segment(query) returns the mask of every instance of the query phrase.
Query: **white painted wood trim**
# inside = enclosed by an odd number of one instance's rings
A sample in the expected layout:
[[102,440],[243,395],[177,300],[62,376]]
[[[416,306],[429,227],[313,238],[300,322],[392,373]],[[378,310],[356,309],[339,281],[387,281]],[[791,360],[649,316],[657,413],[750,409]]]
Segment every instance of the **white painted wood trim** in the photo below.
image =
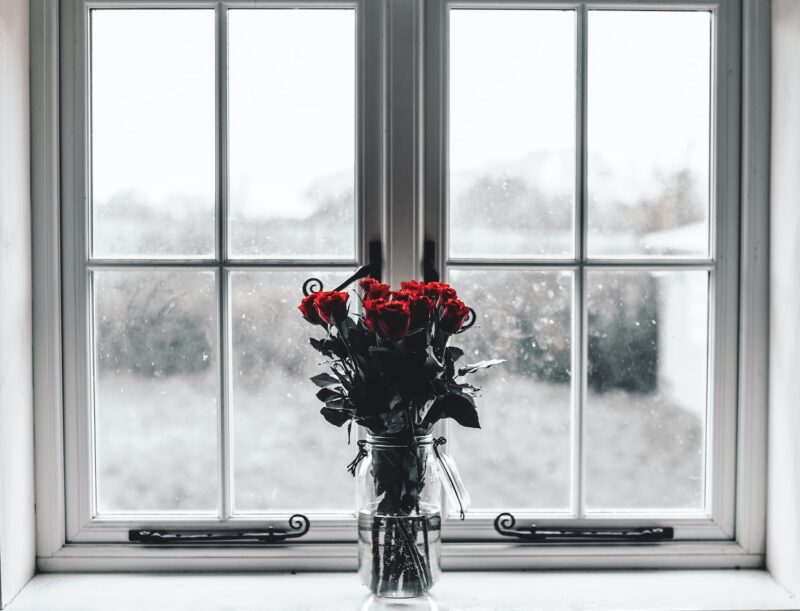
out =
[[769,216],[771,65],[771,4],[769,0],[746,0],[744,4],[743,25],[742,150],[741,275],[740,283],[738,469],[736,539],[748,552],[764,554],[766,529],[767,443],[769,360]]
[[[255,548],[202,548],[75,544],[67,545],[51,557],[39,559],[39,570],[45,572],[196,571],[306,571],[355,570],[357,557],[356,545],[352,543],[313,543]],[[750,554],[734,542],[679,542],[661,545],[575,547],[528,545],[502,541],[489,543],[451,543],[443,545],[442,560],[445,570],[484,570],[649,568],[653,569],[730,568],[756,568],[763,565],[763,557],[758,554]]]
[[57,1],[49,0],[31,0],[31,93],[33,262],[33,303],[34,395],[37,519],[37,554],[41,557],[49,556],[63,546],[65,540],[64,495],[61,311],[60,172],[59,137],[59,18]]

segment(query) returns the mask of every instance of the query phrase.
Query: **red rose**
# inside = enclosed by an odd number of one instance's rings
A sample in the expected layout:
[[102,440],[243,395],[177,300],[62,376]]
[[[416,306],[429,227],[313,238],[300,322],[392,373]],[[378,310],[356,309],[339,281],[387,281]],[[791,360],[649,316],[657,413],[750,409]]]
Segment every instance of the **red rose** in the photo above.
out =
[[406,292],[410,293],[419,294],[424,294],[425,283],[418,281],[405,281],[401,283],[401,289]]
[[366,327],[373,332],[377,332],[378,328],[378,307],[388,302],[384,299],[378,299],[372,300],[368,299],[364,301],[364,322]]
[[408,301],[412,296],[412,294],[404,290],[399,291],[391,291],[391,297],[392,301]]
[[365,298],[373,299],[388,299],[390,295],[391,291],[391,287],[387,284],[375,283],[370,286],[369,291],[365,296]]
[[394,301],[377,305],[377,322],[380,332],[387,338],[393,340],[397,340],[405,336],[409,328],[410,322],[410,315],[408,303],[403,301]]
[[320,317],[314,304],[314,301],[317,295],[316,293],[311,293],[302,299],[300,304],[298,307],[304,319],[308,321],[309,323],[317,325],[323,325],[324,323]]
[[427,326],[431,313],[434,309],[434,303],[430,298],[423,295],[414,295],[408,300],[411,320],[410,321],[411,328],[421,328]]
[[349,294],[344,292],[336,291],[321,291],[315,294],[314,304],[321,319],[328,324],[334,322],[338,323],[347,317],[348,311],[347,305]]
[[464,322],[470,314],[470,309],[461,301],[457,299],[452,299],[444,303],[442,313],[439,322],[439,329],[446,333],[452,334],[458,332],[461,328]]
[[458,299],[455,289],[446,283],[438,282],[430,282],[425,284],[424,289],[424,294],[432,299],[436,307],[443,305],[446,301]]
[[374,285],[380,283],[375,278],[367,277],[359,281],[359,286],[362,290],[365,296],[369,293],[370,288]]

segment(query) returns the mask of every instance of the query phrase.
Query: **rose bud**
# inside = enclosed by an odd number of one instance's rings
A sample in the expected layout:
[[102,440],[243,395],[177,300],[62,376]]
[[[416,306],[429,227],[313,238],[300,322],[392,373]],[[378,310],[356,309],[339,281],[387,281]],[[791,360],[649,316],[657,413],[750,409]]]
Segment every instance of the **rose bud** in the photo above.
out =
[[388,284],[384,284],[377,282],[369,283],[369,287],[363,298],[372,300],[381,299],[388,299],[391,293],[391,288]]
[[373,332],[377,332],[378,328],[378,307],[388,302],[384,299],[368,300],[370,299],[364,301],[364,322],[366,327]]
[[470,313],[470,309],[461,301],[457,299],[452,299],[444,303],[441,317],[439,321],[439,329],[446,333],[451,334],[458,332]]
[[405,336],[409,328],[410,322],[410,315],[408,302],[398,301],[379,304],[377,307],[378,316],[377,323],[381,333],[387,338],[393,340],[397,340]]
[[377,279],[371,277],[367,277],[359,281],[359,286],[362,290],[364,295],[368,294],[371,287],[376,284],[380,284]]
[[410,293],[419,294],[424,294],[425,283],[418,281],[405,281],[401,283],[401,289],[406,292]]
[[314,304],[321,319],[325,322],[329,324],[333,322],[339,323],[347,317],[348,311],[347,305],[349,294],[344,292],[336,291],[320,291],[315,297]]
[[431,313],[434,308],[434,303],[430,298],[423,295],[413,295],[409,300],[410,322],[410,326],[415,329],[427,326]]
[[315,299],[317,295],[316,293],[311,293],[302,299],[301,303],[298,307],[304,319],[308,321],[309,323],[317,325],[324,325],[323,321],[320,317],[314,304]]
[[408,301],[412,296],[412,294],[404,290],[399,291],[392,291],[391,296],[392,301]]
[[446,283],[438,282],[430,282],[425,284],[424,289],[424,294],[432,299],[436,307],[443,305],[447,301],[457,299],[457,293],[451,286]]

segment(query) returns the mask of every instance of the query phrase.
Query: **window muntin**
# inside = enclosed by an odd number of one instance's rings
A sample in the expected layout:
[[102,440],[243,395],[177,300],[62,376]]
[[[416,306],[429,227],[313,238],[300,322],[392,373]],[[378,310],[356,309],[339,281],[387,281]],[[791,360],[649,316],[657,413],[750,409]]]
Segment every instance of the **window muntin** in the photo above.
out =
[[[714,12],[707,10],[605,10],[588,8],[556,11],[528,6],[472,6],[463,2],[447,9],[448,40],[447,197],[444,227],[447,275],[478,308],[482,338],[465,339],[476,360],[503,349],[510,361],[486,390],[482,415],[487,454],[463,458],[465,479],[477,482],[470,533],[503,508],[546,520],[669,520],[715,520],[733,501],[720,448],[730,443],[730,430],[721,426],[735,407],[716,398],[723,363],[732,364],[720,350],[718,333],[727,315],[714,300],[736,260],[723,260],[711,249],[727,225],[714,226],[712,208],[720,187],[712,165],[715,128]],[[550,227],[556,202],[574,202],[574,229],[561,239],[569,248],[540,248],[539,226]],[[499,74],[479,81],[482,87],[464,85],[474,76],[467,68],[477,27]],[[569,111],[550,113],[551,123],[527,130],[528,106],[506,103],[517,91],[520,99]],[[573,87],[546,87],[552,82],[527,65],[568,66]],[[451,430],[454,452],[478,442],[474,433]],[[492,164],[475,155],[465,164],[463,133],[473,138],[469,150],[495,153]],[[513,237],[492,218],[514,209]],[[538,279],[549,274],[573,287],[571,296]],[[571,147],[553,147],[555,137],[572,138]],[[471,236],[462,211],[473,208]],[[513,53],[521,45],[529,45],[528,54]],[[561,184],[561,198],[547,191]],[[548,301],[536,295],[543,290],[554,296]]]

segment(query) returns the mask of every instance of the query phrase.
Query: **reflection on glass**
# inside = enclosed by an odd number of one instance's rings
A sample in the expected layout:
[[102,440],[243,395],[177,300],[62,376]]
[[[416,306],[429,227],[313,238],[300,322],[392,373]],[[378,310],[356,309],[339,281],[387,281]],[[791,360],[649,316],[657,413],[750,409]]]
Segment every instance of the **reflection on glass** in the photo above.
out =
[[589,11],[588,40],[588,247],[591,256],[708,256],[709,185],[711,13],[700,11],[597,11]]
[[100,258],[175,258],[213,256],[215,229],[215,89],[214,10],[95,9],[91,11],[91,88],[92,212],[93,256]]
[[575,197],[575,11],[535,10],[471,10],[455,9],[450,11],[450,144],[450,254],[455,257],[570,257],[573,252],[573,213]]
[[626,509],[703,509],[704,486],[708,329],[708,273],[704,271],[621,272],[588,272],[588,399],[585,411],[585,450],[587,507],[591,510]]
[[217,476],[217,417],[218,373],[215,277],[212,271],[99,271],[93,273],[94,311],[94,411],[96,452],[97,506],[99,513],[196,512],[216,512],[218,495]]
[[230,249],[232,257],[259,258],[354,258],[355,240],[355,19],[353,10],[317,9],[290,10],[234,9],[229,11],[228,58],[228,95],[230,194]]
[[464,363],[471,363],[490,358],[505,358],[509,362],[474,376],[475,383],[485,389],[478,401],[482,430],[451,428],[448,443],[463,475],[476,511],[520,508],[550,510],[567,510],[570,504],[571,380],[571,329],[572,277],[568,272],[450,270],[450,281],[465,302],[477,311],[477,323],[470,332],[453,337],[452,344],[465,348]]
[[[349,273],[319,273],[307,270],[294,271],[239,271],[230,273],[230,315],[231,351],[230,383],[234,464],[235,512],[251,512],[324,510],[353,512],[355,491],[345,468],[356,453],[354,430],[353,445],[347,446],[347,427],[338,429],[325,421],[319,412],[323,405],[315,396],[317,389],[308,378],[326,370],[321,364],[324,359],[308,345],[309,337],[320,337],[325,332],[303,320],[296,308],[302,296],[301,287],[305,279],[312,276],[322,279],[326,289],[331,289],[347,277]],[[356,312],[357,300],[351,296],[351,314]]]

